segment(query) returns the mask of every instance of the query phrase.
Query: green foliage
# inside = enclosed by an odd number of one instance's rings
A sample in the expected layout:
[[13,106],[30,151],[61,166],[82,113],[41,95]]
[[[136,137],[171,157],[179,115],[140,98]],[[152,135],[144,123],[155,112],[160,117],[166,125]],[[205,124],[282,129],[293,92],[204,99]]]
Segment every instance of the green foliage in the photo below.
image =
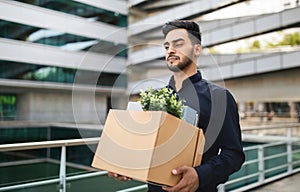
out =
[[140,95],[139,101],[145,111],[166,111],[166,112],[175,116],[179,118],[182,118],[183,104],[183,100],[178,99],[177,94],[171,89],[165,87],[157,90],[152,89],[154,88],[148,88],[148,90],[141,90]]
[[0,96],[0,105],[14,105],[16,101],[16,97],[15,96],[1,95]]
[[260,41],[259,40],[255,40],[250,47],[250,49],[260,49],[261,47]]
[[288,34],[284,35],[284,37],[282,41],[278,43],[280,44],[278,45],[288,45],[293,46],[300,45],[300,36],[298,32],[294,32],[296,33]]
[[15,95],[3,94],[4,95],[0,95],[0,120],[4,120],[9,119],[9,120],[13,119],[16,115],[16,97]]
[[252,51],[261,50],[271,48],[281,47],[286,46],[299,46],[300,44],[300,33],[298,32],[291,33],[285,34],[282,32],[280,32],[279,35],[282,36],[282,39],[278,41],[279,40],[269,41],[265,41],[263,40],[262,42],[258,40],[254,40],[252,43],[252,44],[245,48],[238,48],[236,51],[236,53],[244,53]]
[[299,46],[300,44],[300,36],[299,32],[294,32],[296,33],[284,34],[284,35],[282,40],[276,43],[270,42],[268,42],[268,47],[272,48],[282,46]]
[[214,48],[212,47],[210,48],[209,49],[209,53],[212,54],[219,54],[220,52]]

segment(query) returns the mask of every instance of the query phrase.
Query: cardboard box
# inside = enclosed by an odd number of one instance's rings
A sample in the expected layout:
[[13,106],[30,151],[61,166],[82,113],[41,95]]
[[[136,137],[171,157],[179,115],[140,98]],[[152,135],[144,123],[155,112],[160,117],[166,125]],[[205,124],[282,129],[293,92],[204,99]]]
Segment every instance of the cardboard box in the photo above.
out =
[[204,136],[202,130],[184,121],[165,112],[157,111],[138,111],[110,110],[92,163],[93,167],[113,172],[142,181],[147,182],[164,185],[173,186],[180,180],[180,176],[175,176],[171,174],[172,169],[183,165],[192,166],[200,165],[204,144]]

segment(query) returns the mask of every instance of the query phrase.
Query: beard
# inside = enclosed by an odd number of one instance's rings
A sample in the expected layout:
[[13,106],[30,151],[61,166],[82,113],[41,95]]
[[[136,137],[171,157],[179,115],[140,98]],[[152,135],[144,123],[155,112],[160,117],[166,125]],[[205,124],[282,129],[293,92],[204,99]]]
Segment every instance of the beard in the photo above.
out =
[[[194,62],[189,58],[191,57],[186,56],[184,57],[183,58],[181,62],[180,62],[176,65],[171,64],[167,62],[167,66],[170,71],[174,72],[178,72],[182,71],[191,65]],[[179,58],[180,57],[176,58],[179,59]]]

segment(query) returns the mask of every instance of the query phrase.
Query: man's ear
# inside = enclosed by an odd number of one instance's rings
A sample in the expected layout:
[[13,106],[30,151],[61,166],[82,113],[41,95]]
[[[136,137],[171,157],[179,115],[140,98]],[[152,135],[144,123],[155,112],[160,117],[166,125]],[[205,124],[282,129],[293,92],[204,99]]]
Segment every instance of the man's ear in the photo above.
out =
[[195,44],[194,47],[194,54],[197,56],[199,56],[202,50],[202,46],[199,44]]

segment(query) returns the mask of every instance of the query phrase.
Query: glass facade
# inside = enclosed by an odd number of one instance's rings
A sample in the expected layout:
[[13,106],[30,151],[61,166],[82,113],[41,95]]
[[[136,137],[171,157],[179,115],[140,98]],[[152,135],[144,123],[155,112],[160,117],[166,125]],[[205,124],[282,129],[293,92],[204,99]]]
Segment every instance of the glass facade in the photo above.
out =
[[64,0],[14,0],[16,1],[30,4],[57,11],[63,12],[69,14],[78,16],[86,18],[92,18],[93,20],[102,22],[114,25],[121,27],[126,27],[127,25],[127,16],[122,14],[102,9],[94,7],[88,5],[73,1],[69,0],[68,1]]
[[21,24],[3,20],[0,20],[0,37],[10,39],[12,39],[26,41],[29,35],[34,32],[38,30],[39,30],[39,28],[31,26]]
[[125,74],[121,74],[100,72],[83,70],[79,70],[68,68],[57,67],[31,64],[15,62],[0,60],[0,78],[9,79],[16,79],[25,80],[40,81],[53,82],[66,83],[70,83],[70,84],[74,83],[75,76],[81,79],[85,79],[87,80],[79,83],[86,84],[92,84],[94,82],[89,81],[89,77],[94,76],[98,77],[97,86],[106,86],[113,87],[111,86],[124,87],[124,89],[127,85],[127,78]]
[[25,41],[29,41],[33,43],[43,44],[53,46],[59,47],[63,49],[74,51],[89,51],[99,53],[109,54],[122,57],[127,57],[127,46],[123,44],[115,44],[112,42],[101,40],[93,39],[57,31],[49,30],[17,23],[8,21],[0,20],[0,37],[4,38]]
[[[9,20],[0,19],[0,38],[34,43],[31,45],[38,44],[53,46],[65,50],[74,52],[78,51],[83,52],[90,52],[120,57],[126,59],[127,55],[127,45],[83,36],[76,35],[60,31],[33,26],[20,22],[13,22]],[[46,65],[40,65],[44,62],[34,63],[27,63],[15,61],[13,57],[9,59],[0,60],[0,79],[9,79],[35,81],[73,84],[76,78],[80,79],[80,84],[87,85],[95,85],[107,88],[117,87],[120,88],[127,88],[127,79],[126,74],[113,73],[109,72],[101,72],[90,70],[78,70],[74,68],[69,68]],[[91,21],[104,23],[119,27],[127,27],[127,15],[124,15],[110,11],[73,1],[57,0],[15,0],[18,2],[24,3],[81,17]],[[8,104],[6,99],[12,97],[2,94],[0,104],[0,118],[3,120],[15,120],[18,109],[15,102]],[[14,100],[18,97],[13,96]],[[94,79],[98,79],[96,83]],[[62,64],[65,61],[61,60]],[[104,106],[105,110],[108,107]]]
[[[102,134],[100,130],[82,129],[73,128],[55,127],[16,127],[10,128],[0,127],[0,144],[21,143],[29,142],[48,141],[70,139],[90,138],[94,137],[98,137]],[[4,152],[0,153],[0,163],[7,162],[14,160],[25,160],[38,158],[44,158],[46,157],[59,160],[60,158],[60,148],[53,148],[49,149],[37,149],[26,151],[27,156],[22,156],[22,151],[19,152],[17,151],[13,153],[6,153]],[[84,146],[76,146],[68,147],[68,161],[70,162],[82,164],[89,166],[91,164],[93,153],[88,146],[82,145]],[[94,145],[89,147],[95,148],[96,146]]]

